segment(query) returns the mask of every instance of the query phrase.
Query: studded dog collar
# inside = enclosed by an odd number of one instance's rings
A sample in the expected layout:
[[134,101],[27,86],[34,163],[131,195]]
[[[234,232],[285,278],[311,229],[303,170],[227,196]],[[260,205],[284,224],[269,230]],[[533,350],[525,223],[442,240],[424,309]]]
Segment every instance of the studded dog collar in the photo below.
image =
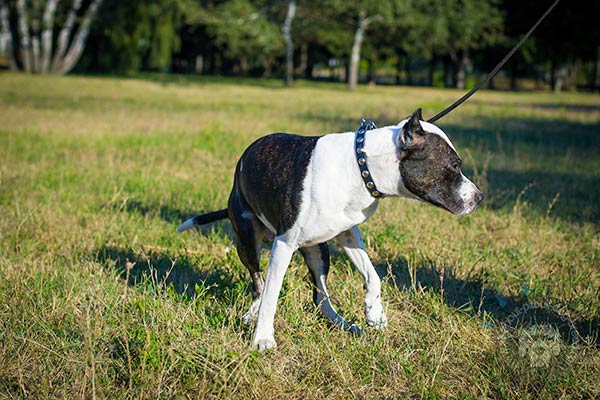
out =
[[370,120],[365,120],[364,118],[360,120],[361,124],[360,127],[355,133],[354,148],[358,166],[365,186],[371,195],[376,198],[381,198],[385,196],[377,189],[367,165],[367,157],[364,151],[365,135],[368,130],[376,129],[377,128],[374,122]]

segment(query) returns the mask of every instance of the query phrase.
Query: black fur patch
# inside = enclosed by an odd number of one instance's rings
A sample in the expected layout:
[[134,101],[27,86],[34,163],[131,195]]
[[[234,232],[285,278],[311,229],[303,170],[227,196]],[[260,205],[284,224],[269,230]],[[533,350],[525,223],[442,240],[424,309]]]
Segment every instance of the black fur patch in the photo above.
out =
[[263,215],[273,226],[276,230],[276,234],[282,234],[292,227],[296,220],[299,212],[304,179],[315,146],[319,137],[310,137],[281,133],[277,133],[260,138],[248,147],[238,163],[236,180],[243,195],[248,204],[256,214]]
[[421,129],[414,132],[410,145],[402,149],[400,165],[400,171],[404,185],[411,193],[428,202],[454,213],[460,212],[463,208],[463,201],[460,196],[459,191],[462,180],[460,166],[461,160],[457,154],[441,136]]

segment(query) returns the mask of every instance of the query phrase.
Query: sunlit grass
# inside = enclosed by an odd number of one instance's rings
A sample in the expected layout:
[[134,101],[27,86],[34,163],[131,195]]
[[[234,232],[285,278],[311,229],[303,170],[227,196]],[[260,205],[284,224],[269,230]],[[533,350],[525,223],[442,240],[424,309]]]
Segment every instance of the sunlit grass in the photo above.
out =
[[[349,94],[342,85],[302,82],[288,90],[277,81],[212,79],[150,75],[137,78],[42,77],[2,74],[0,84],[0,393],[15,397],[129,397],[346,398],[463,397],[520,398],[600,397],[600,302],[600,97],[581,94],[483,92],[438,123],[455,142],[467,171],[486,192],[486,204],[472,216],[460,218],[423,204],[401,199],[384,199],[376,215],[362,227],[369,253],[383,280],[383,301],[391,324],[384,333],[369,329],[357,339],[329,327],[312,306],[308,272],[297,256],[287,274],[276,320],[277,351],[259,355],[249,349],[252,330],[238,320],[250,302],[248,274],[237,257],[229,223],[217,224],[199,233],[174,234],[178,223],[193,214],[225,207],[237,158],[252,139],[277,130],[311,135],[355,129],[361,116],[372,118],[380,125],[397,122],[420,106],[428,118],[462,94],[458,91],[397,87],[362,87]],[[348,318],[364,326],[362,281],[347,259],[334,248],[329,285],[334,305]]]

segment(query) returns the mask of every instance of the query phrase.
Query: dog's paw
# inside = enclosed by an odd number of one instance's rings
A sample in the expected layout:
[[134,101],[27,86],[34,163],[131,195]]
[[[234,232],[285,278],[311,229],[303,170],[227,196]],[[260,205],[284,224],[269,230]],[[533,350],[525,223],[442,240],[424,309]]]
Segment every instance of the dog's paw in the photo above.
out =
[[255,340],[254,345],[253,343],[254,348],[261,352],[271,349],[273,349],[277,348],[277,344],[275,340],[272,338],[269,338],[265,339]]
[[382,329],[386,328],[388,324],[387,319],[387,317],[382,313],[378,318],[372,319],[367,319],[367,323],[368,325],[373,327],[376,329]]
[[255,338],[253,341],[253,348],[258,350],[260,352],[271,349],[275,349],[277,347],[277,343],[273,337],[269,337],[271,338]]
[[381,303],[378,303],[371,307],[366,309],[366,316],[367,324],[377,329],[382,329],[386,328],[388,323],[387,318],[383,310]]

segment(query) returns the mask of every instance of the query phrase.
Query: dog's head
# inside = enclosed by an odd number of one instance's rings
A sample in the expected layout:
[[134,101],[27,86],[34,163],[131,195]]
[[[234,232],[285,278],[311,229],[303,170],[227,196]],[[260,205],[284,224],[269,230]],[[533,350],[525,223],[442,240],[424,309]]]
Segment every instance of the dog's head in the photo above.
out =
[[465,215],[472,213],[483,198],[481,191],[468,179],[464,176],[461,170],[461,160],[453,146],[444,132],[433,124],[422,121],[421,109],[418,109],[402,126],[398,136],[399,166],[403,187],[413,195],[422,200],[440,207],[454,214]]

